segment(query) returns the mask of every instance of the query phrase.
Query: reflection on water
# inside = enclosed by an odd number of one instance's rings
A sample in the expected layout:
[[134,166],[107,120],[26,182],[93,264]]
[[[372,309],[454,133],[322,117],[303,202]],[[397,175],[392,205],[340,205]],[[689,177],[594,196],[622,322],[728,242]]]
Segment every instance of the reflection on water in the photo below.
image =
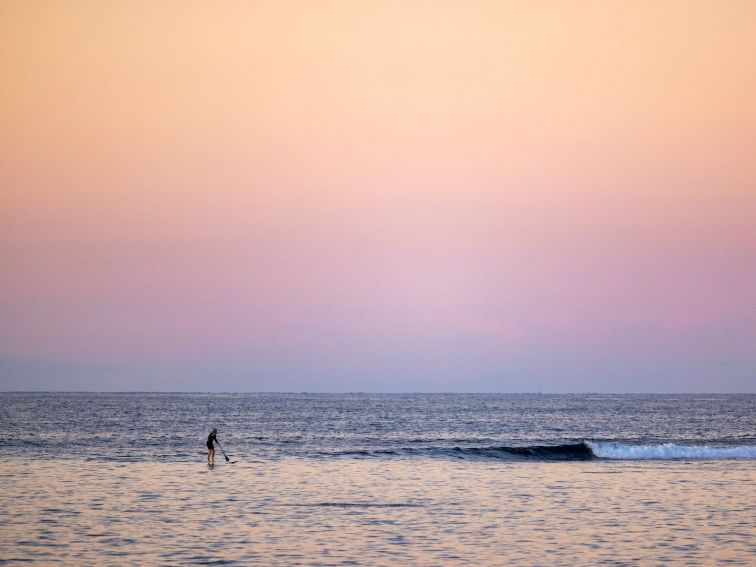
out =
[[30,461],[12,457],[0,465],[4,501],[0,511],[0,558],[7,560],[63,561],[70,564],[163,564],[212,563],[341,565],[346,564],[578,564],[645,562],[750,564],[756,555],[753,461],[639,462],[515,462],[501,463],[442,460],[317,460],[290,458],[264,463],[218,463],[213,470],[200,463],[127,463],[60,460]]

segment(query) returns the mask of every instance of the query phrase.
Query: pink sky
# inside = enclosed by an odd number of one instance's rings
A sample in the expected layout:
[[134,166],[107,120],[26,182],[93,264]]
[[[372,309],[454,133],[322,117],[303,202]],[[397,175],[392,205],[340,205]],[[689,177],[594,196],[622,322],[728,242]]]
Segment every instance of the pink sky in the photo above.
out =
[[11,2],[0,4],[0,357],[0,389],[302,390],[375,391],[756,391],[756,5],[752,2],[288,2]]

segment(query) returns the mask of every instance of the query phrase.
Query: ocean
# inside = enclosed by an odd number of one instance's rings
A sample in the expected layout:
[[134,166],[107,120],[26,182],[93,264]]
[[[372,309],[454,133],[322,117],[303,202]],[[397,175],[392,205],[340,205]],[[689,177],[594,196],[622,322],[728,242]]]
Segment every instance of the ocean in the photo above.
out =
[[[263,565],[437,565],[754,564],[756,560],[756,395],[285,394],[1,393],[0,400],[2,505],[0,509],[0,563],[177,565],[196,564]],[[218,449],[214,467],[207,466],[205,440],[214,426],[228,459]]]

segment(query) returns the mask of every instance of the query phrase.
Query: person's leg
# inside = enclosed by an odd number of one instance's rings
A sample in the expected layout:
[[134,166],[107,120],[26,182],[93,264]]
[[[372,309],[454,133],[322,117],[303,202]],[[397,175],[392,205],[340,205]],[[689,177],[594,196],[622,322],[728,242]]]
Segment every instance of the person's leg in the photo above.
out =
[[207,461],[209,463],[211,462],[211,458],[212,452],[213,450],[210,448],[208,448],[208,452]]
[[215,449],[213,448],[214,449],[210,449],[209,454],[210,452],[210,462],[213,463],[214,463],[214,457]]

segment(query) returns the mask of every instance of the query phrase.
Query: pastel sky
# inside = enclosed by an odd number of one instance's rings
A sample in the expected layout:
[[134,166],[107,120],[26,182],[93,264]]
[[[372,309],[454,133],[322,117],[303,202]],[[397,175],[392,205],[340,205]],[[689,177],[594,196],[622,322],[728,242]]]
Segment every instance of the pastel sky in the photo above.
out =
[[261,391],[755,392],[756,382],[756,2],[739,0],[598,2],[482,1],[63,1],[3,0],[0,14],[0,389]]

